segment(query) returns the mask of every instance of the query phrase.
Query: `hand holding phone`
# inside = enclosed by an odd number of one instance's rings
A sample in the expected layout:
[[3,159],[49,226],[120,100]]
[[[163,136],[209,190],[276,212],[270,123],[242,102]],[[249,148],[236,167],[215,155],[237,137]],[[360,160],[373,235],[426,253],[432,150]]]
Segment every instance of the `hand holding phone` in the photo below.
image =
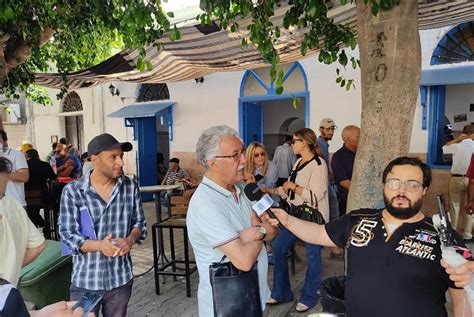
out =
[[72,308],[72,310],[74,310],[80,306],[83,310],[83,317],[87,317],[88,315],[100,301],[102,299],[102,295],[95,293],[90,292],[86,292],[81,298]]

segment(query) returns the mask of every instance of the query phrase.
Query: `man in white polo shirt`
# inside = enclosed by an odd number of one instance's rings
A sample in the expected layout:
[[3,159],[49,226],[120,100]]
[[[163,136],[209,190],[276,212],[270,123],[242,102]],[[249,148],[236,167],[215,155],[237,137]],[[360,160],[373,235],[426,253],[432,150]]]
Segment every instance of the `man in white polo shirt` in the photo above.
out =
[[8,139],[7,134],[4,130],[0,130],[0,157],[4,157],[8,159],[12,164],[12,169],[8,176],[9,180],[7,186],[6,193],[14,198],[24,207],[26,206],[25,194],[24,189],[24,185],[29,179],[29,171],[26,159],[24,155],[21,151],[14,149],[8,147]]
[[[196,259],[200,278],[199,282],[198,295],[199,316],[205,317],[214,316],[212,291],[209,274],[209,265],[213,262],[219,262],[224,255],[240,270],[247,271],[258,261],[259,290],[262,310],[264,309],[266,300],[270,297],[270,292],[267,282],[267,273],[268,265],[266,249],[262,245],[263,240],[270,240],[275,236],[276,230],[264,219],[257,217],[243,191],[245,158],[243,144],[236,131],[226,126],[216,126],[203,131],[196,146],[196,150],[199,161],[206,169],[205,176],[194,194],[190,202],[186,221],[190,239]],[[239,297],[234,299],[239,302]],[[233,294],[225,294],[231,297]]]
[[[452,160],[451,177],[449,185],[450,207],[450,211],[452,227],[456,230],[460,214],[460,211],[467,199],[467,194],[468,178],[465,176],[470,162],[471,156],[474,151],[474,125],[466,125],[463,129],[462,133],[455,139],[446,143],[442,148],[444,154],[452,154]],[[468,240],[472,239],[472,235],[471,230],[464,230],[463,238]]]

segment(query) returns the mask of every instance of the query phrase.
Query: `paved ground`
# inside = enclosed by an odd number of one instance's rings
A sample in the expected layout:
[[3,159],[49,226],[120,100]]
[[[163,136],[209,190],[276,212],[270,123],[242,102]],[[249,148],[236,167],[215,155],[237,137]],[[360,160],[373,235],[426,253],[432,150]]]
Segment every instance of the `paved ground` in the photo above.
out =
[[[160,276],[160,287],[161,295],[155,295],[155,283],[152,270],[146,273],[153,266],[152,236],[150,231],[144,245],[134,247],[132,250],[132,255],[134,263],[134,271],[135,275],[142,275],[135,279],[132,296],[129,305],[128,316],[136,317],[153,316],[197,316],[197,300],[198,272],[193,274],[191,280],[191,287],[192,297],[186,298],[186,286],[184,280],[179,278],[175,283],[171,277],[166,277],[166,281],[163,285],[163,280]],[[300,314],[295,311],[296,299],[295,302],[268,307],[265,312],[265,316],[269,317],[298,316],[305,316],[310,313],[317,312],[321,312],[322,308],[320,304],[304,314]],[[296,267],[296,274],[290,278],[292,287],[297,299],[304,278],[305,266],[305,251],[303,246],[297,244],[296,249],[297,256]],[[325,247],[322,257],[324,278],[332,276],[342,275],[343,271],[343,261],[335,261],[328,258],[329,250]],[[151,203],[144,203],[149,228],[155,219],[154,205]],[[175,234],[176,246],[176,250],[183,250],[183,245],[180,235]],[[269,284],[272,285],[272,267],[269,268]],[[166,235],[165,236],[165,242],[167,242]],[[448,310],[450,306],[448,302]]]

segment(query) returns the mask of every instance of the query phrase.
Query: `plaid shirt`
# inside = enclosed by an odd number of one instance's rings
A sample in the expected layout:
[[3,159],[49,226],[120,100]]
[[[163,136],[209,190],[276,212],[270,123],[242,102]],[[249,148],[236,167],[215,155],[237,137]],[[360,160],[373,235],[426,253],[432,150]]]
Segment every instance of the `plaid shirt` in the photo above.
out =
[[65,186],[61,198],[59,226],[62,240],[71,249],[73,257],[73,263],[72,284],[78,287],[93,290],[110,290],[124,285],[133,278],[132,263],[130,252],[123,256],[108,257],[99,252],[93,252],[83,253],[80,249],[87,238],[81,234],[80,221],[80,209],[84,207],[88,208],[93,222],[96,235],[98,240],[103,240],[109,233],[114,238],[126,238],[134,227],[142,229],[142,233],[137,243],[141,244],[145,239],[147,232],[139,188],[131,179],[123,175],[116,180],[109,202],[105,203],[90,184],[89,179],[90,172],[81,178]]

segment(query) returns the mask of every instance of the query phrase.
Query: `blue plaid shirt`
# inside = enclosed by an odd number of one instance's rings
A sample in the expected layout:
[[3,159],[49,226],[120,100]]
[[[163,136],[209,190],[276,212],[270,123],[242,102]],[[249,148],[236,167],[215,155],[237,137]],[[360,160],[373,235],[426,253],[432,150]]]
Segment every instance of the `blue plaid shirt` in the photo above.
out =
[[88,208],[93,222],[96,235],[98,240],[103,240],[109,233],[114,238],[126,238],[134,227],[142,229],[142,233],[137,243],[141,244],[146,237],[147,232],[146,225],[139,188],[131,179],[123,175],[116,180],[109,202],[105,203],[90,184],[89,179],[90,172],[81,178],[65,186],[61,198],[59,225],[61,238],[67,246],[71,249],[73,257],[73,263],[72,284],[78,287],[93,290],[110,290],[126,284],[133,278],[132,263],[130,252],[123,256],[108,257],[99,252],[93,252],[83,253],[80,249],[87,238],[81,234],[80,221],[80,209],[84,207]]

